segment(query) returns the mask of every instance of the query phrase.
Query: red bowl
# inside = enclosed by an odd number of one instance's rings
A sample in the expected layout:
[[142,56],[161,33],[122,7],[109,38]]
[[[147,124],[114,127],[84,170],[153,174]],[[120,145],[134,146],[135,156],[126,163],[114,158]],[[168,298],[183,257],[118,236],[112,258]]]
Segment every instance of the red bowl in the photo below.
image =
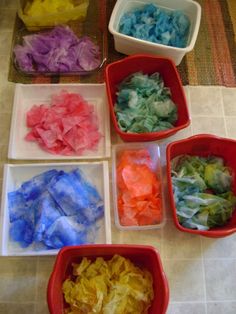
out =
[[105,259],[110,259],[113,255],[118,254],[129,259],[138,266],[144,267],[150,271],[153,277],[154,299],[148,313],[151,314],[165,314],[167,309],[169,298],[169,294],[168,283],[165,275],[163,269],[159,254],[157,252],[154,248],[150,246],[128,245],[85,245],[83,246],[71,246],[65,247],[58,253],[52,273],[48,283],[47,298],[49,310],[51,314],[63,314],[66,307],[62,292],[62,285],[64,281],[72,272],[72,263],[77,263],[81,261],[83,257],[87,257],[93,259],[97,257],[102,257]]
[[[185,95],[179,74],[175,65],[172,60],[168,58],[149,55],[133,55],[107,65],[105,71],[105,76],[106,86],[111,117],[116,131],[124,141],[152,141],[161,139],[172,135],[182,129],[187,127],[190,123],[190,119]],[[118,85],[128,76],[141,70],[145,74],[152,74],[156,72],[159,72],[164,81],[165,86],[170,88],[173,102],[177,105],[178,114],[178,118],[174,128],[157,132],[143,133],[130,133],[124,132],[119,128],[114,110],[114,106],[117,98],[116,94]]]
[[214,155],[220,157],[224,159],[226,165],[232,169],[234,174],[233,181],[232,189],[235,195],[236,193],[236,160],[235,156],[236,150],[236,141],[231,139],[223,138],[212,135],[204,134],[189,137],[189,138],[173,142],[168,144],[166,152],[167,166],[167,179],[170,198],[170,204],[175,225],[181,231],[190,233],[203,235],[203,236],[215,238],[228,236],[236,232],[236,207],[231,218],[227,224],[223,226],[219,227],[215,227],[205,231],[185,228],[179,222],[177,217],[175,203],[173,195],[172,183],[171,176],[171,160],[176,157],[180,155],[186,154],[191,155],[196,155],[202,157],[206,157],[210,155]]

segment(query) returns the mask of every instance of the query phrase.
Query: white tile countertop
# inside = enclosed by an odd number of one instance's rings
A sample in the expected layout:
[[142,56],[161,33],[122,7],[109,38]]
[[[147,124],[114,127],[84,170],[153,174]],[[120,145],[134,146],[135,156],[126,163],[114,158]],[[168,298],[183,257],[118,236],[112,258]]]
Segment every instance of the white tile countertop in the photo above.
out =
[[[112,218],[112,239],[113,243],[147,244],[156,247],[160,253],[169,284],[170,290],[170,301],[167,314],[236,314],[236,234],[222,239],[211,239],[180,232],[174,227],[167,203],[167,224],[160,230],[140,231],[119,231],[115,226]],[[0,314],[47,314],[46,293],[47,282],[54,262],[55,257],[0,257]],[[200,133],[209,133],[236,139],[236,88],[191,86],[185,88],[191,115],[191,125],[192,126],[159,143],[164,145],[171,141]],[[2,184],[2,176],[3,164],[8,162],[7,155],[11,114],[14,91],[14,84],[7,81],[8,64],[16,1],[0,1],[0,164],[0,179]],[[113,132],[112,137],[112,143],[121,142]],[[110,212],[113,216],[113,207]]]

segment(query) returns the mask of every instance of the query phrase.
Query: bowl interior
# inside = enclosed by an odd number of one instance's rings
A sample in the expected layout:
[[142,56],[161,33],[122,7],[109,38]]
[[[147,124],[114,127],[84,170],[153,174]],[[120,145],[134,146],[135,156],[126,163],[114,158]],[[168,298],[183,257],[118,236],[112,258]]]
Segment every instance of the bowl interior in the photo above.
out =
[[58,255],[48,287],[48,302],[51,313],[61,313],[62,309],[67,307],[63,299],[62,290],[62,282],[71,274],[72,270],[71,264],[80,262],[84,256],[93,260],[97,257],[102,257],[107,260],[111,258],[114,254],[118,254],[129,259],[139,267],[148,269],[152,274],[153,278],[154,298],[151,308],[149,310],[149,314],[165,313],[165,309],[168,302],[168,290],[159,257],[153,248],[137,246],[98,246],[69,247],[62,249]]
[[[236,160],[235,156],[236,146],[236,141],[231,140],[229,139],[219,138],[212,136],[196,136],[191,138],[174,143],[170,145],[169,153],[167,151],[167,158],[169,162],[174,158],[180,155],[186,154],[190,155],[194,155],[202,157],[206,157],[212,155],[220,157],[224,159],[225,165],[232,169],[233,173],[233,177],[232,190],[236,196]],[[205,233],[218,232],[224,235],[224,233],[230,229],[236,229],[236,207],[231,218],[227,224],[223,226],[211,228],[210,230],[206,231],[193,230],[182,227],[179,223],[177,217],[173,197],[172,198],[172,207],[173,213],[175,217],[175,221],[179,226],[183,230],[188,231],[194,233]],[[169,185],[171,185],[171,179],[170,170],[168,174]]]

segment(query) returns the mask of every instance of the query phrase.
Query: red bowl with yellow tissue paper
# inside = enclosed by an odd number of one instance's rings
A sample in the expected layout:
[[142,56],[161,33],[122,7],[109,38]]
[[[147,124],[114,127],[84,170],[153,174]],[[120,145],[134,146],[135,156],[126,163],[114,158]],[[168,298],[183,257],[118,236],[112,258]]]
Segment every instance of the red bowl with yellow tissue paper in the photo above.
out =
[[65,279],[72,275],[72,263],[80,263],[83,257],[87,257],[89,259],[94,260],[98,257],[103,257],[105,261],[111,259],[116,254],[129,259],[138,267],[147,269],[152,274],[153,284],[154,298],[147,314],[165,314],[167,309],[169,298],[169,292],[167,279],[164,272],[159,254],[152,246],[128,245],[113,245],[93,245],[71,246],[65,247],[58,253],[50,279],[48,284],[47,297],[49,310],[51,314],[63,314],[66,308],[68,307],[64,301],[64,298],[62,292],[62,285]]

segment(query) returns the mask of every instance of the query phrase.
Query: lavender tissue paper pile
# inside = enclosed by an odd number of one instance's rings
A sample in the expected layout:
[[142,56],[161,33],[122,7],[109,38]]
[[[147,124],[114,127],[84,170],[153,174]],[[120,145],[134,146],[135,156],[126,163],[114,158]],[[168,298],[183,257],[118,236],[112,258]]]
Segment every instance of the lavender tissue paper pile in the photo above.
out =
[[42,173],[23,183],[18,190],[8,193],[8,201],[10,220],[10,237],[12,241],[18,242],[21,247],[25,248],[34,243],[36,250],[47,249],[58,249],[67,245],[76,245],[95,242],[97,233],[101,219],[104,215],[104,204],[100,195],[95,186],[90,183],[79,168],[69,172],[59,171],[54,169]]
[[49,72],[57,73],[82,72],[91,71],[99,67],[101,63],[101,57],[100,48],[87,36],[79,38],[76,35],[69,26],[57,26],[50,31],[24,36],[22,45],[17,45],[14,47],[14,51],[16,62],[21,70],[25,72],[40,72],[45,73]]

